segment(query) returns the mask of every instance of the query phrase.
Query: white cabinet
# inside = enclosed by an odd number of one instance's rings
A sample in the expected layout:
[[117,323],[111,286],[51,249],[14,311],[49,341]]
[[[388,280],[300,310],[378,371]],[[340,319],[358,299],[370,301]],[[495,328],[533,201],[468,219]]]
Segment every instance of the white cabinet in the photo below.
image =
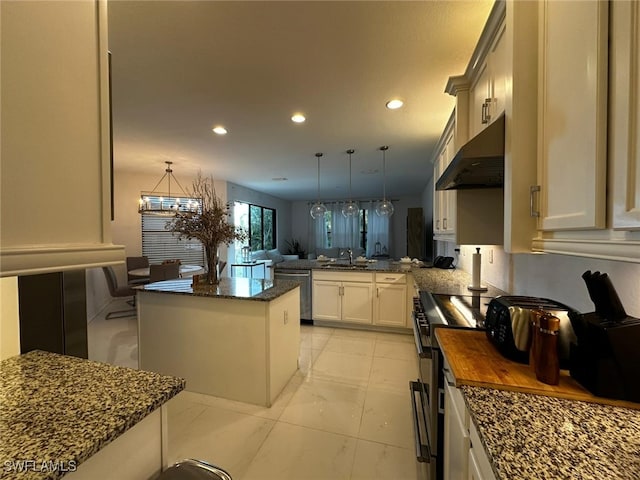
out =
[[439,240],[450,241],[455,241],[456,225],[456,200],[457,192],[453,190],[440,191],[435,189],[435,183],[451,162],[455,154],[454,131],[454,114],[452,114],[441,140],[439,147],[438,153],[434,160],[434,213],[433,217],[434,237]]
[[383,326],[402,327],[406,327],[407,313],[406,309],[407,305],[406,299],[407,295],[406,275],[402,273],[376,273],[375,278],[374,319],[374,324]]
[[313,320],[320,320],[367,324],[371,324],[373,319],[373,278],[371,273],[363,273],[331,271],[313,271]]
[[470,422],[469,429],[470,447],[468,451],[468,473],[467,480],[496,480],[488,458],[479,438],[477,431],[473,422]]
[[611,7],[610,74],[609,79],[610,83],[609,168],[612,190],[610,196],[612,203],[612,229],[640,229],[640,146],[638,142],[640,134],[640,5],[636,2],[612,2]]
[[538,134],[539,229],[551,231],[605,228],[606,186],[608,36],[608,2],[595,2],[588,0],[568,2],[541,1],[539,15]]
[[469,415],[464,404],[464,400],[460,391],[452,384],[445,380],[445,412],[444,435],[444,478],[451,480],[466,480],[468,477],[468,454],[470,446],[469,433]]
[[506,52],[505,32],[506,28],[504,20],[497,30],[484,60],[478,69],[471,86],[470,91],[469,126],[469,135],[472,137],[476,135],[499,116],[505,110],[506,86],[508,75],[508,66]]

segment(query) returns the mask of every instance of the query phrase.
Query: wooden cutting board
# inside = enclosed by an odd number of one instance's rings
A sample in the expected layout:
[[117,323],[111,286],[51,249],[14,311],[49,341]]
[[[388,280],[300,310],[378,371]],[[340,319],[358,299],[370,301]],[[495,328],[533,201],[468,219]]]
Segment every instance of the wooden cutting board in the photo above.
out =
[[455,378],[456,386],[466,385],[522,392],[609,405],[618,406],[640,410],[640,403],[598,397],[593,395],[572,378],[567,370],[561,370],[559,385],[549,385],[537,380],[534,371],[527,365],[515,362],[503,357],[493,345],[488,340],[484,331],[449,328],[436,328],[436,336],[439,344]]

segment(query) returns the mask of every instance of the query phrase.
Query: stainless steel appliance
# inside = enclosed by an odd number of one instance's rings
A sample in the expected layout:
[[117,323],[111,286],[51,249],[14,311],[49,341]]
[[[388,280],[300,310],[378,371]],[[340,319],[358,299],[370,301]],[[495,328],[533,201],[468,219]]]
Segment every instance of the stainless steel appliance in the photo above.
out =
[[301,320],[312,321],[312,295],[311,274],[311,270],[305,269],[296,270],[292,269],[280,270],[276,268],[274,275],[274,279],[287,280],[294,280],[300,282],[300,316]]
[[443,478],[444,402],[444,376],[442,370],[442,355],[434,333],[436,328],[448,327],[459,328],[484,328],[484,321],[486,310],[491,298],[477,295],[462,296],[456,295],[434,295],[421,291],[413,301],[413,328],[419,366],[420,379],[410,382],[410,390],[413,415],[418,477],[422,480],[439,480]]

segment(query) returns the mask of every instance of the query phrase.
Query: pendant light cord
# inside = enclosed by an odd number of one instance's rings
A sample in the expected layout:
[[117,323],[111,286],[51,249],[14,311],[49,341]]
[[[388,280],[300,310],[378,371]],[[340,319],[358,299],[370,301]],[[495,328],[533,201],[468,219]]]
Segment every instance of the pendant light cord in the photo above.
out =
[[386,151],[390,147],[386,146],[383,146],[379,148],[381,149],[383,153],[383,201],[386,201]]
[[315,155],[317,158],[317,203],[320,203],[320,158],[324,155],[321,153],[316,153]]
[[349,155],[349,197],[350,203],[352,200],[352,172],[351,174],[352,161],[351,157],[355,150],[351,149],[350,149],[346,151]]

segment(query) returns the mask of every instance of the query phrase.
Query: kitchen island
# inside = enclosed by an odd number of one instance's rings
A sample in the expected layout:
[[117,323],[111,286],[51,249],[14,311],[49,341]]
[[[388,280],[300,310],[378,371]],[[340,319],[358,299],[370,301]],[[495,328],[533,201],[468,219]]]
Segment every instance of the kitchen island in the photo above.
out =
[[185,388],[183,379],[90,361],[78,358],[40,351],[34,351],[0,361],[0,459],[2,463],[0,478],[23,479],[55,479],[63,477],[71,479],[128,479],[149,478],[159,473],[166,464],[166,402]]
[[186,390],[269,407],[297,369],[300,332],[299,286],[298,282],[230,277],[223,277],[218,286],[192,286],[191,280],[170,280],[137,287],[139,358],[139,368],[185,378],[187,382]]

